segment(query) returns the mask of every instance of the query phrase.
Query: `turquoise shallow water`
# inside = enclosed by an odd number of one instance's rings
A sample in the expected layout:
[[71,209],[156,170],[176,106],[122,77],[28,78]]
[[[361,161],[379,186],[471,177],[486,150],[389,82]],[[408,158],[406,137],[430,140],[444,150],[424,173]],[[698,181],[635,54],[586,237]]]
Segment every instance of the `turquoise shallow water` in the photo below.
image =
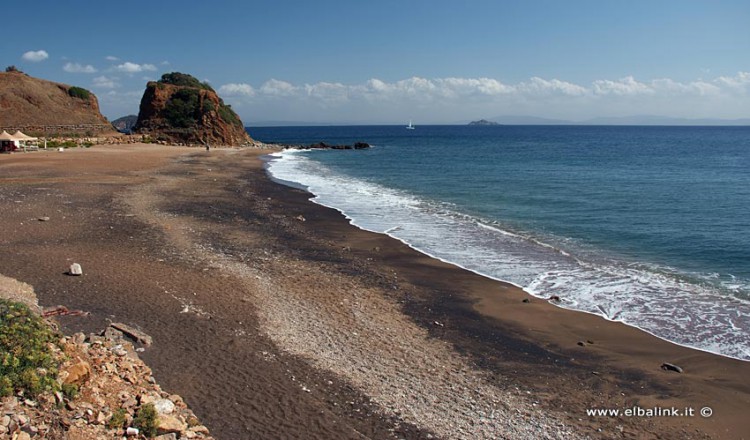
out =
[[518,284],[537,296],[559,295],[567,307],[623,321],[678,343],[742,359],[750,358],[750,127],[420,126],[414,131],[395,126],[250,128],[250,133],[258,140],[291,143],[367,141],[375,147],[365,151],[319,151],[281,154],[268,168],[273,177],[303,185],[316,195],[316,202],[341,210],[360,227],[393,236],[426,253],[489,276]]

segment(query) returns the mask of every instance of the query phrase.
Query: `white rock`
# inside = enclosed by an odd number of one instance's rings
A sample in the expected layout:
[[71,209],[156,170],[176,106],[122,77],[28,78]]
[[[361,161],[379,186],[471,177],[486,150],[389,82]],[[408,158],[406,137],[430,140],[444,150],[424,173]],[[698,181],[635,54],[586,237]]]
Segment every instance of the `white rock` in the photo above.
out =
[[170,414],[174,411],[175,407],[174,403],[168,399],[158,399],[153,404],[158,414]]
[[79,276],[82,275],[82,270],[81,265],[77,263],[73,263],[70,267],[69,271],[69,275]]
[[126,435],[129,436],[138,436],[139,434],[139,429],[137,428],[132,427],[128,427],[126,431]]

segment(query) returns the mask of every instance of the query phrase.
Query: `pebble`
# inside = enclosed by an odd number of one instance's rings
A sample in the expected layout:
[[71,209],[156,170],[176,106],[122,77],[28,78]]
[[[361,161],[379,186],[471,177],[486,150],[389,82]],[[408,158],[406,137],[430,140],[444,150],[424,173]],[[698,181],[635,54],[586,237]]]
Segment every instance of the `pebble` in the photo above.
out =
[[70,266],[68,274],[72,276],[79,276],[83,274],[81,265],[78,263],[74,263]]

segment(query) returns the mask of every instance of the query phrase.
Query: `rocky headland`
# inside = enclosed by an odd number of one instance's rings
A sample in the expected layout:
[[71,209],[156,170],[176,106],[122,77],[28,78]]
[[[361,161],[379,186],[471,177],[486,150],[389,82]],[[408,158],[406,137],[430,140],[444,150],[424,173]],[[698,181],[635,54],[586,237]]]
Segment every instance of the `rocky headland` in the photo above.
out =
[[134,132],[151,136],[154,140],[183,144],[198,144],[236,146],[246,145],[253,142],[247,133],[240,118],[217,94],[209,84],[200,82],[189,74],[175,72],[164,74],[159,81],[148,82],[141,101],[137,122],[133,128]]
[[92,135],[110,132],[114,132],[114,128],[100,112],[97,97],[91,92],[83,88],[32,77],[11,66],[4,72],[0,72],[0,128],[12,132],[18,129],[28,134],[45,136],[73,133]]

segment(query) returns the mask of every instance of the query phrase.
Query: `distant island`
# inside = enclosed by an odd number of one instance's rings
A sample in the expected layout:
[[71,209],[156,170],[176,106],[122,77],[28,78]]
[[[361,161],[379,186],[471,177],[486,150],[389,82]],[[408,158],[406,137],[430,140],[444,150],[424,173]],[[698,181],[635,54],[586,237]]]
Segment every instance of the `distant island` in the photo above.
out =
[[472,121],[467,125],[478,126],[489,126],[500,125],[499,123],[491,121],[489,121],[485,119],[481,119],[476,121]]

